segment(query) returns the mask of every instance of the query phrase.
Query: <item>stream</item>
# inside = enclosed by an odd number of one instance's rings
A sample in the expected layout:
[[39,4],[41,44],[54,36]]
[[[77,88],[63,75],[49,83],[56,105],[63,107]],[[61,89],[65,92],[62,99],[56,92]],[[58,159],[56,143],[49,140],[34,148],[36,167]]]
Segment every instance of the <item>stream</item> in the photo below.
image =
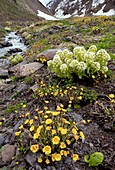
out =
[[16,32],[12,32],[8,33],[2,41],[4,42],[2,43],[8,43],[9,45],[10,46],[0,47],[0,68],[3,68],[9,64],[9,60],[7,59],[7,55],[10,51],[11,53],[11,55],[22,54],[25,50],[27,47],[24,43],[22,37],[16,34]]

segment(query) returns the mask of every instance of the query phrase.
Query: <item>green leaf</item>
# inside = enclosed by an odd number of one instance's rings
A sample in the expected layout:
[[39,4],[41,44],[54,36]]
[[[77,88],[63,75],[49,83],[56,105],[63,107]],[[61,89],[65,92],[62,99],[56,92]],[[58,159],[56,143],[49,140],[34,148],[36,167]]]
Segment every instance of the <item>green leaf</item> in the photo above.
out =
[[89,164],[89,168],[91,166],[97,166],[103,162],[104,158],[104,157],[103,153],[99,152],[95,152],[89,155],[85,155],[84,157],[84,161]]

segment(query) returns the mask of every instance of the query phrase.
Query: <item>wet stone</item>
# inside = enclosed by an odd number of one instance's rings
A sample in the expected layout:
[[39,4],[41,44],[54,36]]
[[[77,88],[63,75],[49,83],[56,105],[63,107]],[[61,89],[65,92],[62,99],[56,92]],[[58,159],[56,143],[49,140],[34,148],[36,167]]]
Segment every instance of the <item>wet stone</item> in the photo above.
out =
[[34,167],[36,162],[36,158],[35,154],[33,154],[30,150],[25,156],[25,160],[33,167]]
[[0,145],[1,147],[4,143],[5,139],[5,135],[4,134],[0,134]]

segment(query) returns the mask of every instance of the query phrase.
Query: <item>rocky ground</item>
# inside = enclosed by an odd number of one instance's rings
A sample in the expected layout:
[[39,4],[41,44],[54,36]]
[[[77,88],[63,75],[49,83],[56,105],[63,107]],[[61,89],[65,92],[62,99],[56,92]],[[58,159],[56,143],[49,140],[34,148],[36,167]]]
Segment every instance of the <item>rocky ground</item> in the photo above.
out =
[[[24,42],[27,46],[27,50],[23,54],[24,61],[14,66],[8,61],[8,55],[0,57],[4,60],[4,57],[7,61],[3,67],[3,61],[0,67],[0,144],[0,170],[67,170],[115,170],[115,107],[115,48],[114,50],[115,42],[114,37],[115,17],[99,17],[89,18],[75,18],[73,19],[53,22],[47,21],[38,22],[30,25],[15,27],[10,26],[12,31],[17,30],[17,34],[19,34],[23,37]],[[79,140],[71,145],[71,149],[78,154],[80,159],[76,162],[72,161],[70,155],[66,156],[59,162],[48,164],[42,163],[38,163],[37,159],[40,153],[35,154],[30,151],[30,146],[31,142],[28,129],[25,129],[23,141],[17,136],[15,134],[26,119],[26,113],[31,112],[31,118],[36,115],[36,109],[39,108],[40,110],[47,106],[50,109],[55,109],[61,103],[67,111],[65,116],[68,120],[70,119],[75,122],[80,130],[82,130],[85,136],[84,140],[80,138]],[[72,80],[59,79],[48,69],[46,61],[52,59],[57,50],[60,49],[69,48],[71,51],[75,45],[81,45],[87,48],[92,44],[97,45],[98,49],[105,48],[111,56],[111,60],[108,64],[109,70],[107,74],[96,77],[96,79],[86,79],[80,80],[76,77]],[[89,167],[87,163],[84,160],[84,156],[96,152],[102,152],[104,155],[104,161],[98,167]],[[75,97],[71,104],[69,100],[70,96]],[[81,93],[82,101],[77,98]],[[61,89],[64,95],[58,93]],[[77,93],[76,95],[74,88],[77,87]],[[48,100],[48,103],[44,102]],[[50,88],[54,90],[49,90]],[[63,91],[67,90],[67,92]]]

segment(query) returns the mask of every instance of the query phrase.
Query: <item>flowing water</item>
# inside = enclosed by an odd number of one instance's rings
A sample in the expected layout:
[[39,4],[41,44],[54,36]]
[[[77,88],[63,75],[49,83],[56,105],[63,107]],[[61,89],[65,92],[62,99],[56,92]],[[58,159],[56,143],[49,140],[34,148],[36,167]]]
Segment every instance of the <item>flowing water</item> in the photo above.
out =
[[10,50],[15,49],[18,48],[16,49],[21,49],[22,52],[17,52],[13,54],[19,54],[23,52],[25,52],[23,51],[27,48],[26,45],[24,45],[23,41],[21,37],[22,36],[17,35],[16,32],[11,32],[7,34],[3,40],[3,41],[8,42],[12,44],[12,46],[0,48],[0,67],[2,67],[6,66],[9,62],[7,58],[7,56],[5,56],[8,52]]

